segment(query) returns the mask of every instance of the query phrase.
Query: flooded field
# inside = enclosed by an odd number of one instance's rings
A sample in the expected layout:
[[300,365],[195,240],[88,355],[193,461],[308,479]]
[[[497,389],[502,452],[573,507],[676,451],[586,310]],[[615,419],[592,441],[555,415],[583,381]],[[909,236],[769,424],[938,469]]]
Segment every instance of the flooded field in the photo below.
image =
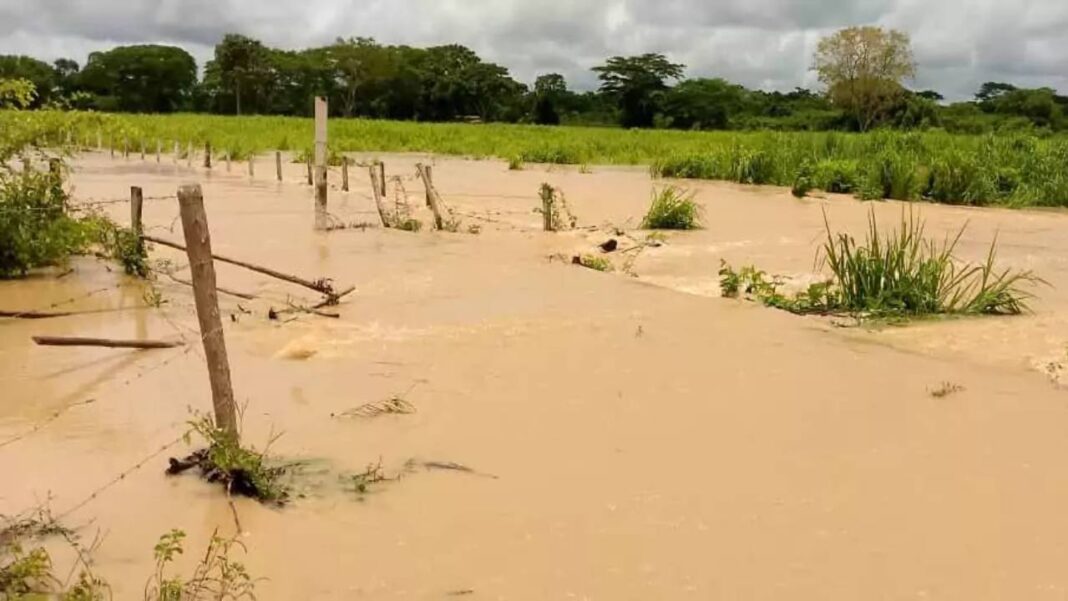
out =
[[[313,232],[312,193],[301,165],[287,165],[283,184],[264,173],[251,182],[241,165],[204,170],[92,154],[73,161],[73,196],[78,203],[95,203],[125,224],[130,185],[144,187],[146,234],[181,240],[175,191],[182,182],[202,183],[215,252],[357,289],[338,308],[340,320],[294,312],[269,321],[267,311],[319,300],[299,287],[218,263],[219,285],[257,296],[252,301],[220,296],[235,392],[244,405],[243,441],[269,449],[284,462],[304,462],[293,502],[282,510],[235,498],[247,568],[258,578],[258,598],[479,599],[1063,599],[1068,593],[1068,404],[1059,380],[1068,360],[1068,213],[916,205],[933,236],[942,237],[969,223],[959,248],[962,259],[981,260],[996,233],[1002,264],[1032,270],[1047,281],[1024,316],[943,320],[870,329],[719,298],[719,260],[801,277],[812,273],[826,215],[833,228],[863,234],[869,209],[889,225],[906,205],[838,197],[794,199],[788,190],[695,182],[706,228],[677,234],[606,274],[549,258],[590,252],[620,229],[635,235],[655,183],[642,168],[508,170],[501,161],[434,160],[434,180],[445,200],[477,234],[351,229]],[[233,511],[221,491],[193,477],[165,477],[166,458],[183,454],[190,408],[208,412],[211,401],[190,288],[162,276],[155,285],[165,303],[156,309],[146,286],[86,257],[68,274],[0,282],[0,310],[117,309],[57,319],[0,321],[0,514],[45,502],[89,537],[100,533],[95,565],[119,599],[139,598],[153,569],[152,546],[173,527],[190,533],[183,565],[190,566],[213,532],[233,533]],[[34,347],[31,335],[185,339],[184,348],[144,351]],[[353,170],[353,192],[331,189],[330,212],[344,224],[376,221],[366,170]],[[543,233],[537,191],[543,181],[562,188],[579,224],[574,232]],[[422,206],[423,186],[412,177],[418,156],[382,156],[416,206]],[[415,408],[412,414],[353,418],[344,412],[397,395]],[[380,462],[389,480],[358,494],[348,477]],[[156,245],[150,257],[185,265],[185,254]],[[941,399],[930,394],[946,382],[964,389]]]

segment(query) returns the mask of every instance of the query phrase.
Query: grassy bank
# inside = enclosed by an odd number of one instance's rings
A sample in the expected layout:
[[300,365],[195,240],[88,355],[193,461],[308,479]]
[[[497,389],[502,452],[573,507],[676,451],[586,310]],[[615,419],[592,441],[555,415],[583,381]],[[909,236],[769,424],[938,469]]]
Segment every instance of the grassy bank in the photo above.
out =
[[[937,132],[879,132],[864,134],[829,132],[695,132],[493,124],[425,123],[335,119],[330,122],[330,145],[335,151],[425,152],[476,157],[496,157],[529,163],[649,165],[654,175],[681,178],[714,179],[855,194],[863,198],[925,199],[958,204],[1022,206],[1068,206],[1068,137],[1043,138],[1028,134],[965,136]],[[134,152],[145,139],[151,153],[158,138],[168,150],[175,141],[200,145],[209,140],[219,152],[231,151],[235,157],[272,150],[305,151],[311,147],[312,124],[309,119],[285,117],[189,115],[113,115],[37,112],[17,115],[22,120],[65,120],[77,139],[95,144],[98,130],[104,141],[120,147],[126,139]],[[17,117],[12,113],[0,113],[0,128]]]

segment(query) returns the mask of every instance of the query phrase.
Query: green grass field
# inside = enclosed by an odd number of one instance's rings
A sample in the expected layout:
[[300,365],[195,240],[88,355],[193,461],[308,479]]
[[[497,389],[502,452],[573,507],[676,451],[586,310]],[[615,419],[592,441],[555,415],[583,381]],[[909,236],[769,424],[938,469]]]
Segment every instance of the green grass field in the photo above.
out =
[[[330,147],[335,152],[428,152],[477,158],[495,157],[531,163],[649,165],[654,176],[722,180],[753,184],[766,184],[853,194],[870,199],[928,200],[957,204],[1019,206],[1068,206],[1068,138],[1017,134],[977,136],[953,135],[938,131],[920,132],[883,131],[865,134],[830,132],[696,132],[494,124],[424,123],[345,119],[330,120]],[[172,115],[126,115],[46,112],[0,113],[0,124],[7,132],[61,120],[77,142],[95,144],[98,131],[104,143],[120,147],[126,139],[132,151],[144,140],[152,153],[159,138],[167,150],[176,142],[200,146],[208,140],[219,153],[231,152],[235,158],[273,150],[307,151],[312,145],[313,126],[311,119],[261,116],[236,117],[186,114]]]

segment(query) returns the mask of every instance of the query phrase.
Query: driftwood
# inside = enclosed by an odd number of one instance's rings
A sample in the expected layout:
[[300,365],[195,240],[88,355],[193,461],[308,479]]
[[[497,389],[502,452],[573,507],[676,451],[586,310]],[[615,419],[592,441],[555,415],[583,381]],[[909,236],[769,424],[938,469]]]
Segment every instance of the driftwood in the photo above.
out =
[[[218,286],[215,288],[219,292],[247,300],[253,300],[257,297],[253,295],[228,289]],[[172,280],[177,283],[192,287],[194,285],[191,281],[182,279],[175,276],[173,274],[167,273],[166,275]]]
[[312,307],[314,309],[320,309],[324,307],[338,305],[341,299],[355,291],[355,287],[353,286],[338,293],[328,295],[327,299]]
[[124,340],[76,337],[33,336],[33,340],[36,344],[44,346],[85,346],[115,348],[154,349],[172,348],[182,346],[185,342],[177,341],[145,340]]
[[[235,265],[288,282],[305,287],[328,296],[329,297],[339,297],[343,295],[337,295],[328,279],[323,279],[312,281],[304,279],[294,275],[282,273],[272,269],[212,253],[212,259]],[[186,246],[168,240],[143,234],[142,239],[179,250],[186,251]]]
[[76,311],[14,311],[0,310],[0,318],[35,319],[47,319],[81,315],[105,313],[144,308],[143,306],[133,306],[129,307],[108,308]]

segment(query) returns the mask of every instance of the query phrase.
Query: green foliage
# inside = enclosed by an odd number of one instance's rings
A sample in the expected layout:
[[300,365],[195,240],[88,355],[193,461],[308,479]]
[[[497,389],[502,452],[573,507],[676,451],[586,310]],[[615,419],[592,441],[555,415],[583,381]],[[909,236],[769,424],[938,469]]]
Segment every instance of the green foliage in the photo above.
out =
[[513,156],[508,159],[508,169],[510,170],[517,171],[522,170],[524,165],[523,161],[521,157]]
[[252,497],[264,502],[282,503],[288,498],[289,490],[281,481],[283,470],[276,467],[268,467],[266,455],[251,448],[242,447],[237,439],[226,431],[216,427],[210,416],[202,415],[194,418],[188,425],[209,444],[200,464],[210,479],[218,480],[230,491]]
[[0,78],[0,110],[5,109],[24,109],[29,107],[33,102],[37,95],[36,89],[34,85],[31,81],[24,79],[4,79]]
[[695,193],[673,186],[667,186],[658,191],[654,190],[652,203],[641,224],[642,229],[666,229],[683,230],[696,229],[700,227],[700,208],[694,200]]
[[99,110],[110,111],[167,113],[185,109],[190,106],[197,81],[197,68],[193,57],[183,49],[171,46],[153,45],[118,46],[110,50],[90,54],[88,62],[77,77],[80,90],[93,95],[93,106]]
[[76,220],[67,215],[66,198],[61,189],[57,189],[52,175],[33,171],[25,172],[0,172],[0,277],[24,276],[30,269],[60,263],[71,255],[86,251],[90,241],[86,229]]
[[230,558],[235,547],[244,551],[244,545],[234,538],[224,538],[214,531],[208,546],[192,574],[187,577],[170,574],[170,568],[176,558],[184,553],[184,540],[186,536],[183,531],[174,529],[160,537],[154,548],[154,556],[156,561],[155,572],[146,585],[144,599],[148,601],[234,601],[244,599],[255,599],[255,584],[244,565]]
[[592,68],[602,82],[600,92],[616,100],[621,111],[621,125],[625,127],[648,127],[653,125],[662,93],[668,89],[667,80],[682,78],[684,65],[672,63],[662,54],[648,53],[638,56],[626,57],[618,56],[609,58],[604,65]]

